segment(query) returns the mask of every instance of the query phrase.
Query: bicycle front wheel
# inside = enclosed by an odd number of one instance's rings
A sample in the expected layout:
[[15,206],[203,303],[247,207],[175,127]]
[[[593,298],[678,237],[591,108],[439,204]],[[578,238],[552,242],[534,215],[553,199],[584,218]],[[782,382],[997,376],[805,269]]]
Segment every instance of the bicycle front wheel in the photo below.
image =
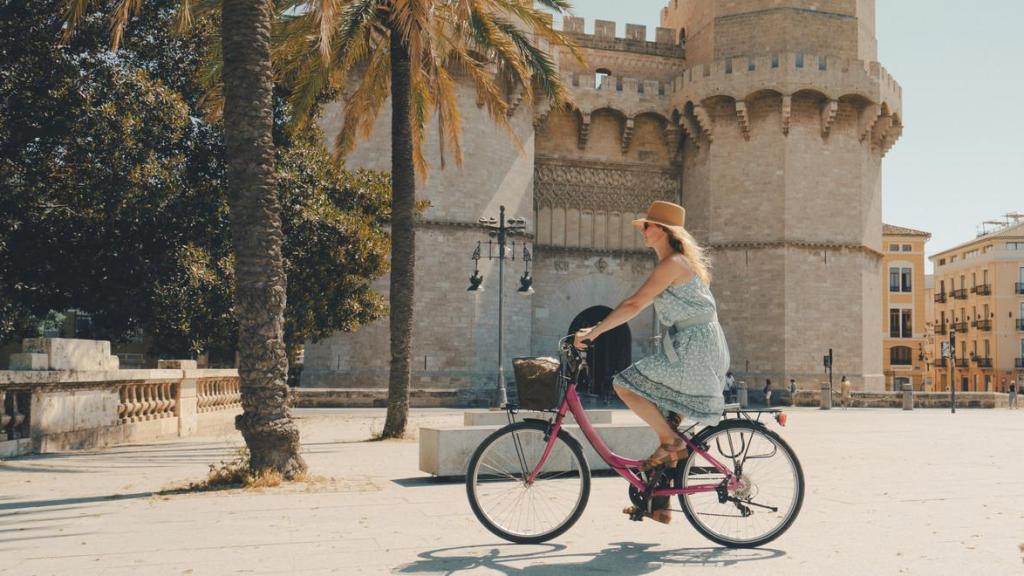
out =
[[[743,420],[726,420],[697,434],[694,439],[695,443],[742,480],[744,486],[739,489],[692,493],[679,496],[681,507],[688,520],[705,537],[726,547],[747,548],[760,546],[777,538],[788,529],[800,511],[805,489],[802,468],[794,452],[778,435],[759,424]],[[696,485],[723,485],[725,478],[702,454],[694,453],[676,470],[675,487],[692,487]]]
[[540,460],[546,445],[547,423],[527,421],[510,425],[488,436],[476,450],[470,460],[466,477],[467,493],[472,510],[480,522],[495,535],[514,543],[541,543],[556,537],[568,530],[580,517],[589,499],[591,474],[579,443],[564,430],[560,431],[545,464],[532,482],[528,482],[528,476]]

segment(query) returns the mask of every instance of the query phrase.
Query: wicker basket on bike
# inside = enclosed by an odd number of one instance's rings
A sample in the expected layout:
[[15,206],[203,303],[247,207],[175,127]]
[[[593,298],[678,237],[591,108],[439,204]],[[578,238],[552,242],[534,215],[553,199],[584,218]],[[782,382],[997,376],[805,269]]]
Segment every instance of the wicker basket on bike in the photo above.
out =
[[561,395],[559,362],[555,359],[548,357],[525,357],[513,359],[518,408],[525,410],[551,410],[557,407]]

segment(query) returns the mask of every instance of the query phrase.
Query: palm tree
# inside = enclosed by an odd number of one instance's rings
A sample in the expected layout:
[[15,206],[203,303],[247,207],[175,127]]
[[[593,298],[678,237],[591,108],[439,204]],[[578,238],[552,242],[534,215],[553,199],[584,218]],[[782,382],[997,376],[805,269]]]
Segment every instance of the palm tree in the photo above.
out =
[[[229,202],[235,258],[235,312],[239,325],[238,345],[243,413],[235,419],[250,452],[250,471],[256,474],[274,470],[289,480],[307,470],[299,451],[299,433],[291,418],[288,403],[287,370],[288,362],[283,339],[286,283],[282,259],[282,234],[279,203],[275,189],[272,101],[271,25],[274,17],[272,4],[264,0],[221,0],[223,108]],[[144,0],[119,0],[114,11],[112,30],[113,50],[117,49],[126,24]],[[71,34],[94,0],[66,0],[67,36]],[[183,0],[181,22],[190,22],[189,0]]]
[[[556,65],[535,39],[575,50],[564,36],[551,28],[551,16],[535,8],[532,0],[313,0],[294,0],[283,7],[278,65],[298,83],[291,102],[299,124],[310,120],[309,112],[326,90],[355,88],[345,100],[343,126],[336,138],[334,151],[339,162],[354,148],[357,135],[368,136],[387,98],[391,94],[392,196],[390,300],[390,362],[387,418],[382,434],[386,438],[403,436],[406,427],[409,401],[410,359],[414,295],[416,176],[425,176],[428,167],[422,153],[423,135],[431,116],[437,114],[442,169],[447,145],[458,165],[463,160],[460,144],[461,121],[456,98],[457,78],[467,78],[475,88],[478,101],[485,106],[492,120],[514,137],[508,119],[510,96],[520,93],[526,103],[533,102],[535,89],[552,104],[564,101],[566,96]],[[540,5],[560,14],[571,8],[567,0],[537,0]]]

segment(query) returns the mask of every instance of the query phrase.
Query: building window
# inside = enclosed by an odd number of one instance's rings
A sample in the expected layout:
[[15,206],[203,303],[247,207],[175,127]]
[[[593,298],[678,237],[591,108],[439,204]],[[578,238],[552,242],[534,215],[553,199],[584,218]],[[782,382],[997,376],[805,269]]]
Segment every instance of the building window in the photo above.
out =
[[912,351],[910,347],[904,346],[896,346],[890,349],[890,364],[895,365],[908,366],[912,365]]
[[889,245],[889,251],[892,252],[896,252],[900,251],[900,245],[898,244],[893,243]]
[[912,292],[912,268],[906,267],[890,267],[889,272],[890,292]]
[[940,266],[944,266],[946,263],[946,259],[944,258],[940,258],[939,261],[938,265]]
[[906,309],[892,308],[890,311],[889,325],[890,323],[890,337],[895,338],[913,338],[912,310]]
[[1024,250],[1024,242],[1006,242],[1006,249],[1015,251],[1020,250]]
[[912,245],[908,244],[903,244],[902,247],[902,251],[905,252],[911,252],[912,250]]

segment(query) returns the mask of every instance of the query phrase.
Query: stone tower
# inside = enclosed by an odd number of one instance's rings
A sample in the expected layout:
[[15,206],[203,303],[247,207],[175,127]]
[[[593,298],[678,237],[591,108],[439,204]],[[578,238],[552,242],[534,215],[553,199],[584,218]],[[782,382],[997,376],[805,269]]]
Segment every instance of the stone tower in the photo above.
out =
[[673,97],[678,120],[687,137],[683,145],[682,188],[690,228],[712,250],[720,316],[732,348],[733,368],[751,378],[813,378],[822,375],[822,356],[834,348],[836,372],[847,374],[857,388],[882,390],[880,333],[881,159],[902,132],[901,88],[876,61],[873,0],[672,0],[661,14],[663,26],[678,30],[686,45],[687,69],[675,82]]
[[[821,355],[834,348],[837,368],[859,387],[881,390],[880,161],[901,131],[900,88],[875,60],[873,0],[671,0],[651,41],[644,26],[628,24],[620,38],[614,22],[597,20],[588,34],[583,19],[567,17],[562,26],[580,48],[584,64],[564,53],[554,54],[573,104],[554,110],[515,104],[509,118],[521,144],[515,145],[489,121],[469,87],[460,93],[464,130],[465,168],[439,171],[435,146],[424,149],[435,170],[418,194],[432,203],[418,224],[416,316],[413,338],[413,390],[443,389],[450,403],[484,403],[492,397],[496,371],[496,272],[493,262],[480,262],[487,292],[466,294],[471,250],[486,237],[476,224],[478,217],[496,215],[499,204],[530,220],[535,295],[526,300],[515,295],[521,266],[506,274],[505,356],[552,354],[555,341],[580,322],[592,320],[631,294],[648,274],[654,260],[629,222],[657,199],[681,202],[687,209],[687,226],[711,250],[720,315],[732,349],[732,369],[750,382],[794,376],[803,384],[821,379]],[[386,320],[308,346],[301,385],[383,389],[387,384],[388,345]],[[652,351],[659,328],[650,309],[633,320],[608,357],[608,369]],[[389,169],[389,119],[386,105],[372,136],[349,157],[348,166]],[[328,106],[322,123],[329,142],[339,127],[341,108]]]

